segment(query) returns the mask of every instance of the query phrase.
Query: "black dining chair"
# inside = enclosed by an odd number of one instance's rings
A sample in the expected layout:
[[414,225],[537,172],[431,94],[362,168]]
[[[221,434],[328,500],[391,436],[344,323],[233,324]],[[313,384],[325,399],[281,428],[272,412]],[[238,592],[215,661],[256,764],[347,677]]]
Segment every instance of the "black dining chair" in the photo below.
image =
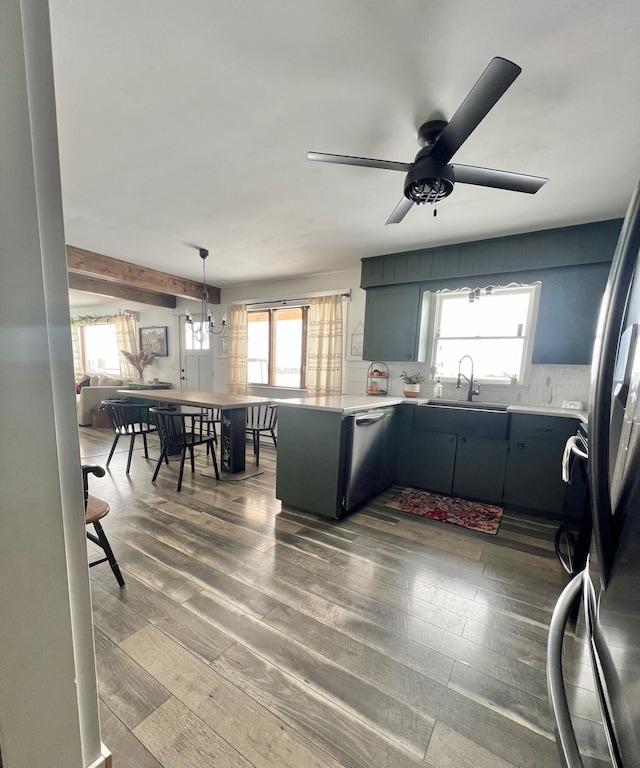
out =
[[178,408],[171,408],[151,407],[149,412],[157,427],[161,445],[161,452],[151,482],[155,482],[163,461],[168,464],[168,456],[180,454],[180,463],[177,487],[177,491],[181,491],[186,454],[188,449],[190,454],[191,468],[192,474],[195,470],[194,453],[194,447],[200,445],[207,445],[207,455],[210,449],[216,479],[220,480],[214,444],[216,438],[207,425],[207,413],[184,411]]
[[126,474],[129,474],[136,436],[141,435],[143,439],[144,451],[144,457],[149,459],[147,440],[148,434],[157,432],[157,428],[149,416],[149,405],[134,403],[124,400],[109,399],[101,401],[101,406],[106,412],[115,434],[106,464],[108,468],[120,437],[127,435],[130,439],[129,450],[126,470]]
[[96,465],[82,465],[85,513],[85,525],[93,525],[95,533],[86,531],[87,538],[102,549],[106,557],[88,563],[90,568],[105,562],[108,562],[120,587],[124,587],[125,583],[116,559],[100,521],[110,513],[110,507],[108,503],[90,494],[88,486],[88,477],[90,473],[98,477],[104,477],[106,469]]
[[246,433],[252,435],[254,457],[256,466],[259,466],[260,439],[260,435],[264,433],[268,433],[273,441],[275,447],[277,450],[277,440],[275,432],[275,428],[277,423],[277,405],[262,405],[260,406],[252,406],[247,409],[247,416]]
[[[221,414],[220,409],[214,408],[202,408],[201,410],[204,415],[204,423],[208,434],[212,435],[214,443],[218,443],[217,425],[221,425]],[[207,456],[211,450],[211,446],[207,444]]]

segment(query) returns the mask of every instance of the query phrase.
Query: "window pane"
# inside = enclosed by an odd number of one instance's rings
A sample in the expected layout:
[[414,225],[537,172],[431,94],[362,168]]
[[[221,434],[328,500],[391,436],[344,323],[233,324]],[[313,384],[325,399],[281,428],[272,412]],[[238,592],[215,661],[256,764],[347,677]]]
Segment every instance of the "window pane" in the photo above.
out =
[[440,296],[441,306],[439,335],[444,337],[469,336],[518,336],[523,334],[527,319],[530,296],[529,292],[495,292],[491,295],[483,297],[471,303],[468,298],[468,292],[452,295],[444,295]]
[[274,312],[275,358],[275,386],[298,388],[301,386],[301,356],[303,325],[301,308],[278,310]]
[[[524,370],[524,358],[528,337],[532,330],[528,326],[531,303],[535,294],[535,287],[494,288],[490,295],[482,294],[473,301],[469,301],[469,291],[465,290],[438,295],[437,303],[436,324],[433,361],[441,377],[457,378],[459,360],[465,355],[471,356],[474,364],[474,377],[480,379],[506,379],[515,375],[521,381]],[[470,366],[467,360],[463,365],[463,373],[469,376]]]
[[[470,355],[474,362],[474,378],[496,378],[505,379],[512,375],[521,376],[521,365],[525,338],[515,338],[513,339],[472,339],[458,340],[436,339],[436,364],[440,375],[449,378],[457,378],[459,361],[464,355]],[[469,360],[464,360],[462,367],[462,372],[469,377],[470,367]]]
[[248,312],[248,383],[269,385],[269,361],[270,357],[269,330],[269,312]]
[[209,350],[209,333],[202,333],[202,323],[194,319],[192,324],[185,322],[184,325],[184,348],[186,351],[195,350]]
[[120,354],[117,344],[115,324],[105,324],[103,325],[91,325],[83,326],[83,334],[85,357],[87,371],[103,371],[110,374],[120,375]]

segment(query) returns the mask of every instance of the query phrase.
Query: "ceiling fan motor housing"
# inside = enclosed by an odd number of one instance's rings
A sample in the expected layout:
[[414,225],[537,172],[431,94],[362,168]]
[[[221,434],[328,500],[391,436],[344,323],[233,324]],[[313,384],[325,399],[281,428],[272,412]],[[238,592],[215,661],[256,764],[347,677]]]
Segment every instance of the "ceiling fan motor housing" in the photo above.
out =
[[445,163],[433,160],[427,156],[419,159],[407,174],[404,187],[404,195],[417,204],[438,202],[450,195],[453,190],[455,180],[453,168]]

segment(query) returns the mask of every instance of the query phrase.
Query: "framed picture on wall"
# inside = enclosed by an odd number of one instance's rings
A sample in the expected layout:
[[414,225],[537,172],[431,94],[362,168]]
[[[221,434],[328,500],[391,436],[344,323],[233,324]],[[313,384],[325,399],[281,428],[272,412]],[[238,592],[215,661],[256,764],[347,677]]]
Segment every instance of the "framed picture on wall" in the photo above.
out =
[[156,327],[144,327],[139,328],[139,334],[140,350],[152,352],[155,356],[162,357],[168,357],[168,330],[167,326],[158,326]]

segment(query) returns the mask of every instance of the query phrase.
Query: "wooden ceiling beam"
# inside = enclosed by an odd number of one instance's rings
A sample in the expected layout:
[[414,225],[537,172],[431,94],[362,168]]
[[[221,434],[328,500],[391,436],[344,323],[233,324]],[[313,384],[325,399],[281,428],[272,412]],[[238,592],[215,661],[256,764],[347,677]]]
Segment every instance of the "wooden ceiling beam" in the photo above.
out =
[[151,292],[112,281],[104,280],[77,273],[68,272],[69,288],[82,291],[145,304],[173,309],[177,304],[176,297],[165,294]]
[[[201,298],[202,283],[183,278],[72,246],[66,245],[68,273],[79,274],[156,293],[199,299]],[[220,304],[220,288],[208,285],[209,304]]]

